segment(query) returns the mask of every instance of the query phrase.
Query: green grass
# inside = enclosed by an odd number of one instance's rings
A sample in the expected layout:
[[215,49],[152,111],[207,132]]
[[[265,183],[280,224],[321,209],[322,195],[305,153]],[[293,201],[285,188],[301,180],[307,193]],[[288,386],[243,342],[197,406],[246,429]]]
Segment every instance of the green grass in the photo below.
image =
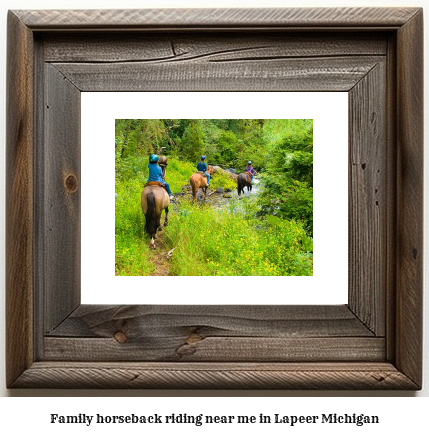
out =
[[115,202],[115,271],[116,275],[134,276],[148,275],[153,271],[153,267],[150,261],[150,254],[147,241],[144,232],[144,216],[141,209],[140,202],[140,197],[145,181],[138,177],[122,183],[117,181],[115,190],[117,195]]
[[[301,225],[292,221],[274,220],[270,223],[246,218],[249,212],[245,206],[234,205],[220,209],[197,206],[191,203],[182,204],[181,212],[171,218],[166,237],[172,247],[176,247],[170,271],[171,275],[190,276],[261,276],[312,275],[313,271],[310,240]],[[241,200],[241,204],[247,200]]]
[[180,161],[176,159],[169,158],[168,164],[166,172],[166,180],[169,184],[171,190],[173,194],[181,192],[183,186],[189,184],[189,180],[191,176],[196,170],[196,165],[188,162]]

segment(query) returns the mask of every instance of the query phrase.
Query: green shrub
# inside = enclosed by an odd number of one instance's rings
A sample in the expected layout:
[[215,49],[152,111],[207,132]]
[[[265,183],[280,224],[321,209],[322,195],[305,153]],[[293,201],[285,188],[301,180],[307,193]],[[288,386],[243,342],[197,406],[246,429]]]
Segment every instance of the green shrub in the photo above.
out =
[[215,173],[211,179],[210,183],[210,187],[215,190],[221,186],[224,190],[229,189],[233,190],[237,189],[237,182],[226,174],[222,172],[219,171]]

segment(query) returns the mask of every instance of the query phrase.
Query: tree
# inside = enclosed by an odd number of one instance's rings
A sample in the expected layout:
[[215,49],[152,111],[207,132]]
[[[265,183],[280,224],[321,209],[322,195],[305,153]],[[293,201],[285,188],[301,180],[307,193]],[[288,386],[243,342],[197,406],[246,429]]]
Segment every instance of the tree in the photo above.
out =
[[218,144],[218,150],[216,154],[216,162],[221,165],[230,166],[234,166],[237,156],[237,146],[238,140],[235,134],[231,131],[223,131],[219,139]]
[[190,161],[198,161],[200,158],[204,150],[204,145],[203,134],[200,120],[192,120],[190,124],[184,132],[181,142],[181,148],[182,154],[184,158]]
[[313,125],[312,120],[269,120],[273,122],[267,125],[265,138],[268,145],[269,153],[266,158],[265,173],[262,180],[264,189],[260,199],[263,213],[277,215],[283,218],[299,220],[304,222],[310,234],[312,234],[313,222]]
[[168,135],[163,120],[137,119],[119,119],[115,121],[115,127],[116,151],[119,152],[121,158],[126,158],[131,156],[146,155],[156,152],[160,147],[164,146],[167,142]]

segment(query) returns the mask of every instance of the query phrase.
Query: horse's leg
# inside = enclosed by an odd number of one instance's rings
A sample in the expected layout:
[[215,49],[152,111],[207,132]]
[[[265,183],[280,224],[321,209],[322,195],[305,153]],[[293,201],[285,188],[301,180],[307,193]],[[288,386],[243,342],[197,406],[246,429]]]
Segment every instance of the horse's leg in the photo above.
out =
[[200,187],[198,182],[196,181],[195,180],[195,185],[194,200],[195,201],[197,200],[198,190],[199,192],[199,187]]
[[164,227],[168,225],[168,215],[169,211],[168,206],[165,210],[165,216]]
[[199,180],[198,182],[196,179],[195,184],[193,187],[194,188],[193,193],[193,198],[194,202],[197,201],[197,197],[200,186]]

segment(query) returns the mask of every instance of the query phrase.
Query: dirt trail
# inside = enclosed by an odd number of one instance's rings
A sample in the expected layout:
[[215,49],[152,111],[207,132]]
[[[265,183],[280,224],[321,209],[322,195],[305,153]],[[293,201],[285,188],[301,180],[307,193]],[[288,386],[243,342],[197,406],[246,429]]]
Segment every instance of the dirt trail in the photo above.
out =
[[155,271],[149,275],[154,276],[168,276],[170,267],[171,264],[167,255],[168,251],[165,247],[164,236],[164,231],[158,233],[158,237],[155,241],[156,248],[151,252],[151,261],[155,267]]

